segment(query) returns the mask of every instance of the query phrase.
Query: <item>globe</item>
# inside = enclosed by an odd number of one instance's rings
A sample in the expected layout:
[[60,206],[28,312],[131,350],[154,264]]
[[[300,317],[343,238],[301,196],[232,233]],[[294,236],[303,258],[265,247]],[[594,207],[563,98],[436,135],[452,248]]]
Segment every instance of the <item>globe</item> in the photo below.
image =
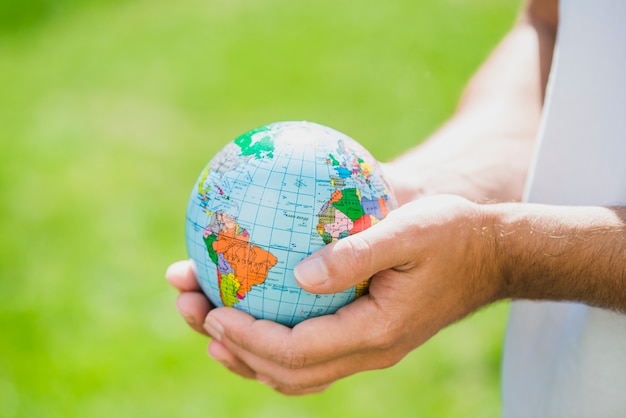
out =
[[351,138],[329,127],[309,122],[277,122],[251,130],[224,146],[209,162],[200,174],[192,190],[186,212],[186,244],[199,284],[213,305],[234,307],[259,319],[269,319],[291,327],[308,318],[334,313],[340,308],[367,292],[368,281],[340,293],[319,295],[307,292],[300,288],[294,278],[293,270],[297,263],[328,244],[361,231],[379,222],[396,206],[396,202],[377,162],[367,150]]

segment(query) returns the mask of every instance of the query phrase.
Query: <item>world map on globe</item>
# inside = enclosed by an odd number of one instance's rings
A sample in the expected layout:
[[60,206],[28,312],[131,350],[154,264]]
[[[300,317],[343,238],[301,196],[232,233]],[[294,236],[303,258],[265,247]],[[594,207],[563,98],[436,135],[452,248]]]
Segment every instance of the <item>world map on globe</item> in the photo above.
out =
[[247,132],[228,144],[211,159],[198,178],[190,196],[186,213],[186,244],[199,284],[213,305],[234,307],[261,319],[270,319],[291,327],[308,318],[330,314],[367,292],[368,281],[340,293],[319,295],[307,292],[299,287],[292,274],[296,264],[317,250],[337,240],[362,231],[383,219],[397,205],[377,162],[368,151],[351,138],[329,127],[309,122],[277,122]]

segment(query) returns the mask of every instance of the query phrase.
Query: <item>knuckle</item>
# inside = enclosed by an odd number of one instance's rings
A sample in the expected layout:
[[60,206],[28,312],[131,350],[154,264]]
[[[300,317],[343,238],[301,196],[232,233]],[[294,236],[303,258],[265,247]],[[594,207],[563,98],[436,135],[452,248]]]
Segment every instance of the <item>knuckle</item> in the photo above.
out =
[[370,348],[378,350],[389,351],[397,347],[398,343],[402,338],[403,327],[398,321],[391,318],[380,318],[380,321],[374,326],[369,329],[370,334],[368,339]]
[[237,332],[232,330],[225,336],[229,339],[236,345],[242,349],[247,352],[254,352],[255,348],[255,344],[259,344],[255,339],[252,334],[242,333]]
[[288,334],[285,334],[284,336],[275,342],[273,353],[269,358],[277,365],[288,370],[296,370],[304,368],[307,364],[308,358],[306,352],[299,345],[295,344]]
[[371,337],[370,341],[373,347],[380,350],[390,350],[395,345],[396,339],[392,335],[383,332],[379,332]]
[[282,355],[279,360],[281,365],[286,368],[292,370],[302,369],[306,365],[307,361],[306,355],[299,351],[291,349],[287,349],[289,350],[284,350]]
[[390,350],[382,357],[378,364],[378,369],[385,369],[394,366],[400,362],[404,356],[404,355],[394,350]]
[[347,239],[341,240],[336,243],[339,250],[337,257],[342,261],[340,269],[345,271],[330,272],[331,274],[335,273],[339,274],[347,272],[360,271],[364,269],[369,270],[372,260],[372,251],[371,247],[367,241],[357,234]]

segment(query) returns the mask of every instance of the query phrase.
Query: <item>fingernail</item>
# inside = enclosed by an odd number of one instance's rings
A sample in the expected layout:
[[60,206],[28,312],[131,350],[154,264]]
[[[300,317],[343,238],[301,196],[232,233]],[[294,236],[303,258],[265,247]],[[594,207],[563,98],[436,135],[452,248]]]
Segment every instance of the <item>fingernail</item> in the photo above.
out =
[[204,329],[216,340],[221,341],[224,331],[223,326],[214,318],[210,315],[208,315],[205,320],[204,325]]
[[313,257],[300,262],[294,269],[294,276],[299,283],[304,285],[313,287],[321,285],[328,280],[328,272],[325,264],[320,257]]
[[178,261],[168,266],[165,273],[165,278],[169,280],[172,277],[178,274],[180,274],[182,269],[186,262],[187,261]]
[[171,264],[166,270],[165,273],[164,277],[168,280],[170,279],[172,273],[173,267]]

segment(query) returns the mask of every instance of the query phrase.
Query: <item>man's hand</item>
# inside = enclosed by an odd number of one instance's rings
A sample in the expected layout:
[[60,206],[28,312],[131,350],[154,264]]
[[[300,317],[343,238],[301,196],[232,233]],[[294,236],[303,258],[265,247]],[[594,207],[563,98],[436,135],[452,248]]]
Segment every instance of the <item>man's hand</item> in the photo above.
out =
[[168,281],[176,288],[180,291],[176,304],[179,312],[191,328],[200,333],[209,336],[203,327],[205,319],[208,313],[213,307],[202,291],[195,277],[192,267],[191,262],[185,260],[179,261],[169,266],[165,274]]
[[305,290],[316,293],[333,293],[349,288],[368,278],[372,278],[369,293],[331,315],[309,319],[291,328],[267,320],[256,320],[249,315],[232,308],[213,309],[198,289],[193,273],[187,262],[179,262],[168,268],[167,278],[182,292],[178,300],[178,308],[189,324],[198,331],[207,333],[214,338],[209,345],[209,354],[234,372],[249,378],[255,378],[284,394],[302,394],[320,391],[336,380],[363,370],[384,368],[393,365],[444,327],[499,297],[501,289],[501,273],[495,254],[495,246],[489,220],[480,206],[458,197],[441,196],[420,199],[392,212],[383,221],[360,233],[340,240],[320,250],[299,264],[294,272],[299,283]]

